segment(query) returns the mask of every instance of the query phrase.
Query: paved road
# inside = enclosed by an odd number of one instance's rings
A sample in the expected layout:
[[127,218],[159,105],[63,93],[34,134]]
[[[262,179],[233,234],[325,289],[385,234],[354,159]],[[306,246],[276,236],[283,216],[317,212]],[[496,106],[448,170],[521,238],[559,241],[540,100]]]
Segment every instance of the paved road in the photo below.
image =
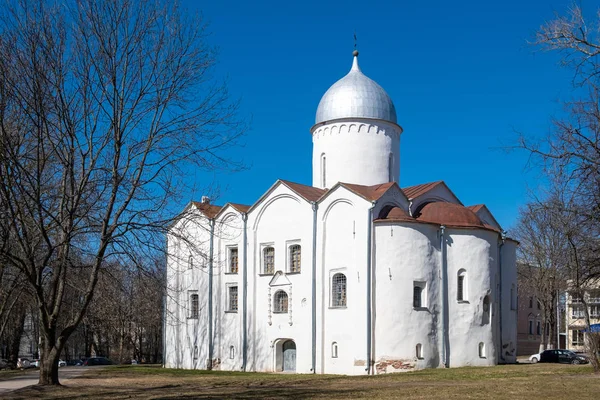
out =
[[[35,369],[31,369],[22,374],[0,381],[0,395],[28,386],[37,384],[39,379],[39,370]],[[102,366],[83,367],[79,366],[69,366],[65,367],[59,368],[59,378],[62,383],[66,383],[67,380],[81,375],[93,369],[102,368]]]

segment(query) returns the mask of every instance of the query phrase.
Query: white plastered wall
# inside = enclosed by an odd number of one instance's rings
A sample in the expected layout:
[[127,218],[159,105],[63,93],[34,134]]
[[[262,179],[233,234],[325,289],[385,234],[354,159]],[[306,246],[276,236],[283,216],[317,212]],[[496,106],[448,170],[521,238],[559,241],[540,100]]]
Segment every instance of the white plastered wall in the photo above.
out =
[[[340,119],[321,125],[317,125],[312,129],[313,141],[313,186],[321,188],[332,188],[337,182],[341,182],[365,185],[374,185],[394,181],[399,183],[400,169],[400,136],[401,130],[399,126],[379,120],[359,119]],[[326,182],[323,186],[323,179],[322,158],[324,154],[326,161]],[[392,180],[390,180],[390,153],[392,157]]]

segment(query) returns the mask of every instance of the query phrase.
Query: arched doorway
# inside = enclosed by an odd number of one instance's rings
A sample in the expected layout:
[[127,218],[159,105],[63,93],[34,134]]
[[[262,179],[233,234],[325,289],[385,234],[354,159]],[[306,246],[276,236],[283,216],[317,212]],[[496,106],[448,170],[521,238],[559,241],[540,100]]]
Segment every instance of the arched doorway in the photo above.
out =
[[283,343],[282,349],[283,357],[282,370],[285,372],[296,372],[296,346],[294,340],[288,340]]

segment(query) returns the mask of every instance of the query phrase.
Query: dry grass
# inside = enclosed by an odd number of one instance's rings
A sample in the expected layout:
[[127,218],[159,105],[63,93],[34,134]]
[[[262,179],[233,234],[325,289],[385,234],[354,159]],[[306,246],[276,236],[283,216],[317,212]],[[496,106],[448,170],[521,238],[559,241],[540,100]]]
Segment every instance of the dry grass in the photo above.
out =
[[389,375],[352,377],[331,375],[308,375],[241,373],[166,370],[154,367],[115,367],[90,372],[84,376],[67,381],[63,387],[32,387],[11,393],[14,399],[44,398],[49,399],[76,398],[114,399],[118,398],[145,399],[323,399],[396,399],[487,399],[494,398],[527,399],[533,398],[554,399],[570,398],[583,399],[597,399],[600,392],[600,376],[593,374],[590,366],[582,366],[543,364],[519,364],[484,368],[464,368],[427,370]]

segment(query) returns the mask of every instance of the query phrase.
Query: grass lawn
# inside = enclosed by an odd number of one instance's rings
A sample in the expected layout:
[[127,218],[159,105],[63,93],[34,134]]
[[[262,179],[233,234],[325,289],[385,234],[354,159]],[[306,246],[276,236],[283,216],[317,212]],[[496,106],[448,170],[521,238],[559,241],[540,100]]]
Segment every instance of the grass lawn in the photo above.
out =
[[341,399],[485,399],[493,398],[512,399],[540,398],[545,399],[600,399],[600,375],[593,374],[590,366],[548,364],[537,363],[475,368],[438,369],[374,376],[307,375],[194,371],[161,369],[157,367],[139,366],[120,366],[92,371],[83,376],[67,381],[62,388],[32,387],[10,393],[13,399],[43,398],[48,399],[77,398],[114,399],[128,398],[137,399]]

